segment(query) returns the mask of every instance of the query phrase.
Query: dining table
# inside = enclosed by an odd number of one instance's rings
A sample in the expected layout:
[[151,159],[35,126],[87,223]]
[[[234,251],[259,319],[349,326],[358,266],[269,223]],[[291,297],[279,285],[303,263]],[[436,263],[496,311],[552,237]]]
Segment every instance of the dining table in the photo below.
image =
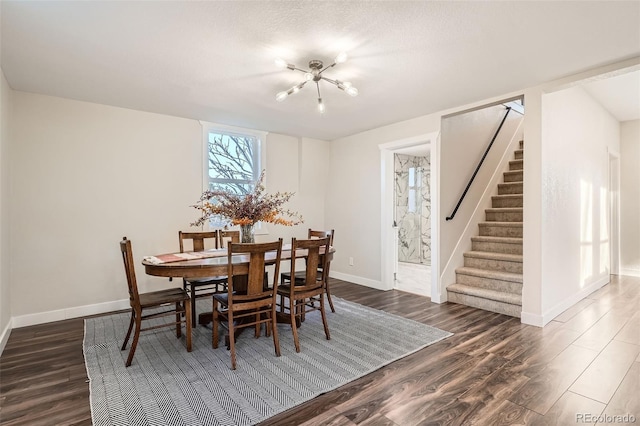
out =
[[[174,253],[168,253],[143,257],[142,263],[145,269],[145,273],[152,276],[174,278],[201,278],[228,275],[228,257],[227,248],[194,252]],[[249,255],[240,254],[231,256],[236,273],[242,273],[244,268],[249,272]],[[281,255],[281,262],[292,260],[291,243],[283,244]],[[207,325],[212,321],[212,312],[205,312],[198,315],[198,324]],[[265,261],[266,265],[273,265],[276,260],[276,252],[266,252]],[[335,248],[330,246],[328,252],[329,262],[333,259]],[[307,250],[298,250],[295,258],[304,258]],[[321,248],[320,254],[325,254],[326,250]]]

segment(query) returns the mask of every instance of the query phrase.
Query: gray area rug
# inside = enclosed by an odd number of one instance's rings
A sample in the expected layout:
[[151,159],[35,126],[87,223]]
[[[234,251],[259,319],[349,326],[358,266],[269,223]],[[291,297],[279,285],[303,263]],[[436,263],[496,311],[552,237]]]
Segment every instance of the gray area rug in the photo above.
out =
[[[254,338],[252,329],[248,329],[236,340],[237,370],[231,370],[229,353],[222,342],[217,350],[211,348],[211,327],[194,327],[192,353],[187,353],[184,338],[177,340],[173,327],[142,333],[132,365],[126,369],[124,365],[128,350],[120,350],[129,322],[128,313],[85,319],[84,354],[89,380],[93,425],[252,425],[345,384],[451,335],[447,332],[410,320],[333,297],[337,313],[327,312],[331,339],[326,341],[319,312],[308,314],[299,332],[302,352],[296,354],[290,327],[284,324],[278,325],[282,357],[275,357],[272,337]],[[197,311],[212,310],[207,300],[199,299]]]

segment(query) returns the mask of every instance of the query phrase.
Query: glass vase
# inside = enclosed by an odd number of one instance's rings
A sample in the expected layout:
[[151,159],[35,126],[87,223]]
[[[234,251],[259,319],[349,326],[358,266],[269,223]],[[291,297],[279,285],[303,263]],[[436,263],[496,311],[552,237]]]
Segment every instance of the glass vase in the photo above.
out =
[[254,226],[253,224],[247,224],[245,225],[240,225],[241,235],[241,242],[244,243],[255,243]]

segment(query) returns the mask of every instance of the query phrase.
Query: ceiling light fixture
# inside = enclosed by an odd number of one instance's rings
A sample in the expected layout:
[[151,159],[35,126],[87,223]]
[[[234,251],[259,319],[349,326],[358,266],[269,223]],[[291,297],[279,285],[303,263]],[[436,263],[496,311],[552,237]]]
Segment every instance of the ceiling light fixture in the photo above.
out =
[[286,61],[280,58],[274,60],[277,67],[303,72],[305,80],[289,89],[276,94],[276,100],[280,102],[284,101],[290,95],[296,93],[305,86],[306,83],[312,81],[316,84],[318,96],[318,108],[321,114],[325,112],[325,106],[320,91],[319,81],[324,80],[334,85],[348,94],[354,97],[358,95],[358,90],[349,82],[345,82],[338,80],[333,80],[323,76],[322,73],[328,69],[347,60],[347,53],[341,52],[334,60],[333,64],[323,67],[323,62],[319,60],[311,60],[308,65],[310,70],[301,69],[292,64],[287,63]]

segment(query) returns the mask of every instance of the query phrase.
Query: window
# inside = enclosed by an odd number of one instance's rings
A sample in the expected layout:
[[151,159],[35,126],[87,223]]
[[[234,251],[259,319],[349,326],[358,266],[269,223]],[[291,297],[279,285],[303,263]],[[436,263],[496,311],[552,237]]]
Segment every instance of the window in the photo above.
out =
[[[239,194],[245,194],[252,191],[262,171],[264,162],[263,144],[267,133],[202,122],[204,131],[205,169],[205,174],[204,188],[210,190],[220,190],[232,192]],[[225,223],[212,221],[211,227],[222,227]]]

